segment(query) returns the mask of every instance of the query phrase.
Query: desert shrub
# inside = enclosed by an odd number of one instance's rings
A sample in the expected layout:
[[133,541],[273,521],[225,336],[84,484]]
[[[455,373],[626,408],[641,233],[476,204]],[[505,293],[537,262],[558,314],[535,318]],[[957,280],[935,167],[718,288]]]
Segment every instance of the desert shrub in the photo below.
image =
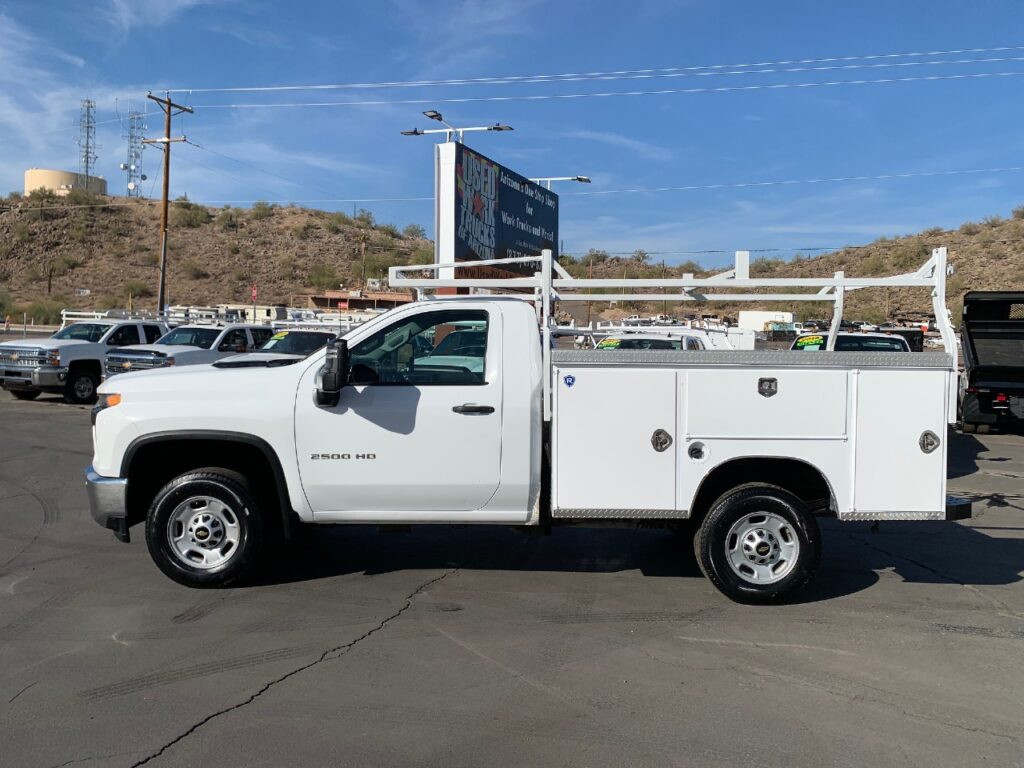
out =
[[375,219],[372,213],[368,210],[364,209],[360,209],[355,216],[353,220],[356,225],[366,228],[373,228],[375,225]]
[[262,220],[270,218],[274,215],[274,207],[269,203],[262,201],[258,201],[251,206],[250,215],[254,220]]
[[85,263],[84,260],[68,255],[64,255],[59,257],[55,265],[56,274],[64,274],[80,267]]
[[971,222],[963,223],[959,229],[959,233],[966,235],[975,235],[982,229],[977,223]]
[[183,265],[184,273],[191,279],[195,280],[208,278],[210,276],[208,272],[200,266],[197,262],[190,260]]
[[377,227],[378,230],[396,239],[400,237],[400,234],[397,228],[394,224],[386,223],[388,224],[382,224]]
[[292,229],[292,234],[298,239],[302,241],[308,240],[310,236],[315,229],[315,225],[311,222],[306,222],[301,225],[297,226]]
[[413,223],[403,227],[402,234],[405,238],[416,239],[426,239],[426,231],[421,225]]
[[240,209],[227,206],[216,216],[216,223],[219,228],[225,231],[237,231],[242,219],[242,213]]
[[308,276],[308,283],[312,286],[322,290],[337,289],[339,285],[340,281],[333,267],[323,264],[316,264],[310,270]]
[[1013,208],[1011,215],[1013,219],[1020,220],[1024,220],[1024,205]]
[[988,227],[996,227],[1002,224],[1003,220],[1001,216],[997,215],[992,215],[984,218],[982,223]]
[[27,313],[28,318],[39,324],[53,324],[61,322],[61,310],[66,306],[66,302],[58,298],[56,299],[40,299],[30,302],[27,306],[23,306],[19,308],[21,312]]
[[701,265],[695,261],[691,260],[688,260],[678,265],[677,269],[680,274],[688,274],[686,273],[698,274],[703,271]]
[[186,228],[196,228],[204,225],[210,222],[211,216],[209,212],[205,207],[186,201],[176,201],[172,213],[172,222],[174,226]]
[[341,212],[335,212],[328,215],[325,222],[325,227],[329,233],[336,234],[342,231],[347,227],[352,225],[352,218]]
[[122,287],[123,294],[127,297],[130,296],[136,298],[149,297],[153,295],[153,289],[146,283],[135,279],[125,281]]
[[239,254],[241,250],[241,246],[236,242],[234,242],[228,245],[228,252],[234,255]]
[[0,320],[9,313],[13,313],[13,304],[9,290],[5,286],[0,286]]

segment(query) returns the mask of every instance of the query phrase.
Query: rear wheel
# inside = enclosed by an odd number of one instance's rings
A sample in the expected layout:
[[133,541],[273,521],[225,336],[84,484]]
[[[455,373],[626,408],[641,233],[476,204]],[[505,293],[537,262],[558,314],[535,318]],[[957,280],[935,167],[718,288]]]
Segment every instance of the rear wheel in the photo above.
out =
[[9,390],[14,397],[19,400],[28,401],[36,399],[40,394],[40,390]]
[[780,599],[804,585],[820,562],[820,533],[816,520],[801,500],[784,489],[767,485],[746,485],[726,493],[713,504],[694,539],[695,552],[702,571],[721,592],[734,601],[746,603],[766,602]]
[[219,587],[234,583],[251,574],[264,541],[264,527],[260,511],[246,478],[231,471],[217,468],[205,468],[181,475],[164,486],[153,500],[146,520],[146,540],[152,559],[167,576],[181,584],[193,587]]
[[81,368],[70,371],[64,390],[64,398],[66,402],[74,404],[90,404],[95,402],[97,397],[97,387],[99,383],[99,378],[94,372]]

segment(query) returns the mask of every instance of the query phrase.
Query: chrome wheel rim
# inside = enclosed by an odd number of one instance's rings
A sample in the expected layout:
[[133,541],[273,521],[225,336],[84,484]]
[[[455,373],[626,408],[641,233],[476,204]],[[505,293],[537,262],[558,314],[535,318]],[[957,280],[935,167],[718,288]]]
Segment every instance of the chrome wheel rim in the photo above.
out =
[[729,530],[725,544],[726,559],[733,573],[750,584],[763,585],[775,583],[785,578],[795,568],[800,552],[800,542],[795,528],[786,518],[771,512],[756,512],[742,516]]
[[237,513],[223,502],[211,496],[193,496],[180,503],[171,514],[167,526],[167,538],[172,552],[177,559],[189,567],[204,570],[216,568],[228,562],[239,549],[241,530]]
[[84,400],[91,398],[93,396],[95,387],[91,378],[87,376],[81,376],[75,379],[73,387],[74,392],[77,399]]

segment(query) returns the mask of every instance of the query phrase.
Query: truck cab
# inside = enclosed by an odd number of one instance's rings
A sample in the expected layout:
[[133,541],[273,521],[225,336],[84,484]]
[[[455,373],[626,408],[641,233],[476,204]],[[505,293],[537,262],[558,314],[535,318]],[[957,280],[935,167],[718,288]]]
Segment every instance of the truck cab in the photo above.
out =
[[146,320],[95,319],[71,324],[45,339],[0,342],[0,385],[18,399],[32,400],[44,392],[60,393],[68,403],[87,404],[95,401],[97,387],[102,379],[104,357],[108,351],[154,341],[167,332],[167,327],[163,322]]

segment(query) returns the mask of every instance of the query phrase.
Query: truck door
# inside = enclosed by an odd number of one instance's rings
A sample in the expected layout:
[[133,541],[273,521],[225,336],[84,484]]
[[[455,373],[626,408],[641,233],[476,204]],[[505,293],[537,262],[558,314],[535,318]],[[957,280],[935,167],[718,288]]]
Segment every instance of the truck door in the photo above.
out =
[[316,366],[311,366],[301,380],[296,403],[296,445],[304,492],[315,514],[355,511],[470,511],[482,508],[497,490],[500,474],[502,421],[501,335],[500,314],[489,310],[453,308],[408,313],[350,348],[351,383],[343,389],[336,408],[317,407],[313,400]]

